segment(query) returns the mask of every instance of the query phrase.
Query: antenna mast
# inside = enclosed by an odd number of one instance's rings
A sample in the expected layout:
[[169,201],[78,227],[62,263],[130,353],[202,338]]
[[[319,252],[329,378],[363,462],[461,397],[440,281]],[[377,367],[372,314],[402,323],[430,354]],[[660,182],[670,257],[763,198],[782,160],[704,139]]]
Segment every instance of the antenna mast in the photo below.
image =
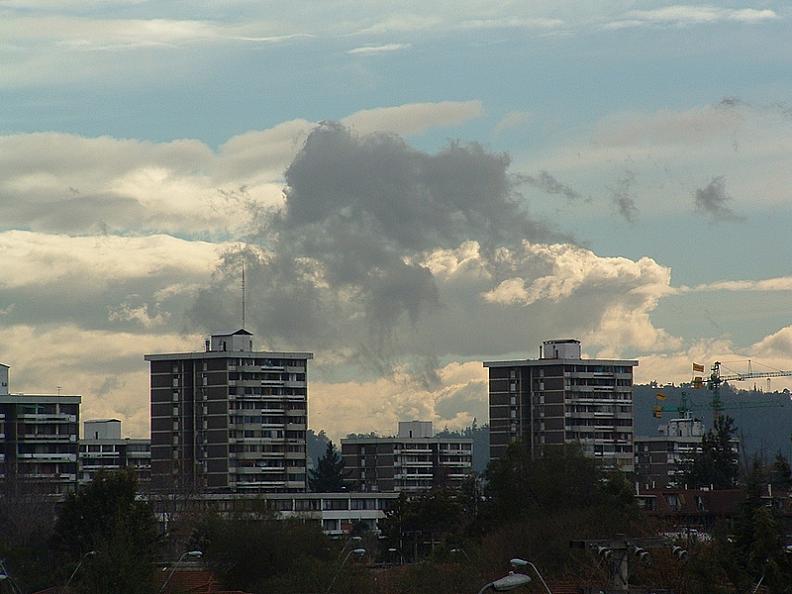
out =
[[246,285],[245,268],[245,264],[243,260],[242,267],[241,287],[242,307],[242,328],[245,329],[246,323]]

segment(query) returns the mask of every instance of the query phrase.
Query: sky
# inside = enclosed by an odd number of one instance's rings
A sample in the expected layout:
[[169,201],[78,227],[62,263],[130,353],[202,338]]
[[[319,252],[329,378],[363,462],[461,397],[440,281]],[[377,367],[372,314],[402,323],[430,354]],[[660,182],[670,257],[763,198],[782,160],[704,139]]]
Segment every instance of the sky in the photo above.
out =
[[148,371],[143,354],[201,350],[206,333],[241,326],[241,270],[247,271],[247,324],[261,349],[311,351],[309,425],[336,438],[351,432],[393,432],[398,420],[423,419],[454,428],[487,420],[486,359],[536,357],[542,339],[578,337],[587,356],[639,358],[636,381],[689,381],[692,362],[724,361],[728,370],[792,369],[792,277],[788,233],[792,220],[792,8],[781,2],[676,3],[640,1],[292,1],[0,0],[0,361],[10,365],[12,391],[81,393],[83,418],[121,418],[128,436],[148,435]]

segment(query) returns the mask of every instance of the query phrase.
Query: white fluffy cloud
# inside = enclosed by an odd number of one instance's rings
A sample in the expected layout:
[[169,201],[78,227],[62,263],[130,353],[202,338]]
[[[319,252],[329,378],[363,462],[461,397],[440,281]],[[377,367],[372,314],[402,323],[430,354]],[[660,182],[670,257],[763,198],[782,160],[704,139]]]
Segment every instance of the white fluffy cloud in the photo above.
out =
[[[0,136],[0,229],[18,228],[67,233],[159,232],[215,238],[239,235],[250,226],[251,206],[266,207],[279,204],[282,199],[283,173],[316,123],[294,119],[265,130],[250,131],[230,138],[215,151],[201,141],[185,139],[159,143],[103,136],[92,138],[60,133],[37,133]],[[360,111],[344,120],[362,132],[385,131],[408,135],[421,133],[430,128],[454,126],[481,115],[482,107],[479,101],[445,101],[434,103],[417,103]]]

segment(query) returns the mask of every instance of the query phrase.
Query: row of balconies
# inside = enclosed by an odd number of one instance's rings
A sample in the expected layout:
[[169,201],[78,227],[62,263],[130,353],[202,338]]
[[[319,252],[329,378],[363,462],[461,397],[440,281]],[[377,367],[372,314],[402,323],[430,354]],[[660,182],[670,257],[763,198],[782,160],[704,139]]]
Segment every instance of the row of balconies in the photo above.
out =
[[270,473],[274,473],[285,472],[286,468],[285,466],[271,467],[251,467],[237,466],[229,467],[229,473],[244,474]]
[[17,419],[26,423],[77,423],[77,415],[52,413],[53,414],[40,414],[30,413],[28,414],[22,414],[18,415]]
[[35,433],[33,434],[26,434],[22,435],[21,439],[27,442],[33,442],[37,441],[48,442],[57,442],[76,443],[77,436],[73,433],[67,434],[53,434]]
[[77,454],[61,453],[22,453],[17,455],[17,458],[21,460],[44,461],[52,461],[73,462],[77,461]]

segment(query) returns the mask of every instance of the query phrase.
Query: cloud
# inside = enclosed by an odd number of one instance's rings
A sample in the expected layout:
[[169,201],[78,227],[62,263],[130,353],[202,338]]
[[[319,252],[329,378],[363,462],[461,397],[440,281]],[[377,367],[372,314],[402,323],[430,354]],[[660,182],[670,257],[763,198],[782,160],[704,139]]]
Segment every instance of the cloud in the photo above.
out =
[[[138,334],[104,330],[88,330],[72,324],[65,323],[57,327],[25,324],[4,325],[0,329],[0,360],[11,366],[11,390],[15,392],[36,393],[55,393],[59,385],[64,393],[83,395],[81,414],[82,419],[99,418],[118,418],[123,420],[125,435],[147,437],[149,433],[148,365],[142,359],[144,353],[167,352],[182,352],[194,349],[202,344],[200,336],[175,334],[161,331],[149,334]],[[41,365],[41,360],[46,360],[48,365]]]
[[529,184],[550,194],[558,194],[562,195],[569,201],[573,201],[581,199],[581,195],[576,191],[567,185],[562,183],[546,171],[541,171],[537,176],[521,176],[521,180]]
[[734,221],[744,220],[744,218],[736,214],[727,204],[732,200],[731,196],[726,194],[725,185],[725,180],[723,176],[713,178],[708,185],[695,191],[694,198],[695,211],[704,214],[711,222]]
[[779,18],[778,14],[770,9],[759,9],[745,8],[739,9],[701,5],[673,5],[653,9],[629,11],[606,25],[606,28],[618,29],[623,28],[646,26],[677,26],[731,22],[746,24],[756,24]]
[[684,287],[678,289],[683,292],[703,292],[724,291],[741,292],[746,291],[757,292],[780,291],[792,291],[792,277],[787,277],[789,276],[758,280],[730,280],[720,281],[698,285],[692,288]]
[[[160,143],[103,136],[91,138],[61,133],[37,133],[0,136],[0,230],[12,228],[75,234],[130,233],[167,233],[218,239],[237,236],[250,225],[250,212],[282,203],[283,173],[317,123],[299,119],[281,123],[269,129],[250,131],[231,137],[216,150],[197,140],[183,139]],[[455,126],[482,115],[483,107],[480,101],[446,101],[434,103],[415,103],[361,111],[348,116],[344,121],[364,133],[384,131],[406,134],[418,134],[430,128]]]
[[3,275],[0,279],[0,304],[13,303],[15,307],[6,307],[3,319],[5,325],[36,324],[51,326],[68,322],[85,328],[137,332],[181,325],[185,309],[192,303],[195,287],[208,284],[222,253],[228,250],[232,244],[189,241],[165,235],[122,237],[109,235],[76,237],[21,231],[0,232],[0,250],[4,255]]
[[495,126],[494,131],[497,133],[502,133],[508,130],[521,127],[530,122],[533,116],[531,112],[521,111],[511,111],[504,115]]
[[636,223],[638,216],[638,209],[632,191],[632,187],[635,181],[635,174],[628,170],[624,174],[617,182],[615,187],[609,188],[611,195],[611,200],[620,215],[629,223]]
[[225,279],[239,269],[238,259],[246,259],[252,292],[261,302],[254,308],[256,324],[271,337],[292,343],[309,341],[326,346],[366,345],[365,349],[383,358],[395,344],[391,332],[403,323],[417,325],[429,312],[441,307],[436,283],[430,270],[420,262],[425,254],[439,248],[452,248],[472,238],[491,251],[502,245],[518,244],[527,236],[538,240],[559,236],[532,218],[520,207],[512,178],[508,175],[508,156],[485,151],[480,145],[453,143],[436,154],[422,153],[392,134],[359,135],[338,124],[326,124],[314,130],[286,173],[285,203],[279,211],[266,215],[254,238],[268,253],[251,249],[239,254],[230,254],[219,270],[218,282],[201,293],[191,318],[204,324],[217,319],[217,300],[223,301]]
[[376,132],[392,132],[404,135],[417,134],[433,127],[455,126],[484,115],[483,104],[477,100],[468,101],[447,101],[432,103],[413,103],[399,106],[378,108],[360,111],[341,120],[343,124],[361,134],[368,134]]
[[324,428],[336,440],[350,433],[375,431],[383,435],[394,434],[400,420],[417,419],[433,421],[437,430],[447,425],[451,428],[462,428],[469,425],[475,417],[480,422],[488,417],[488,398],[486,372],[480,361],[462,363],[454,362],[440,367],[437,371],[438,382],[431,390],[416,383],[409,370],[399,369],[390,377],[367,381],[351,381],[331,383],[320,382],[312,385],[311,426]]
[[390,44],[373,45],[357,47],[349,50],[345,53],[353,55],[373,55],[385,53],[389,53],[403,50],[411,48],[411,44],[399,43],[388,43]]

